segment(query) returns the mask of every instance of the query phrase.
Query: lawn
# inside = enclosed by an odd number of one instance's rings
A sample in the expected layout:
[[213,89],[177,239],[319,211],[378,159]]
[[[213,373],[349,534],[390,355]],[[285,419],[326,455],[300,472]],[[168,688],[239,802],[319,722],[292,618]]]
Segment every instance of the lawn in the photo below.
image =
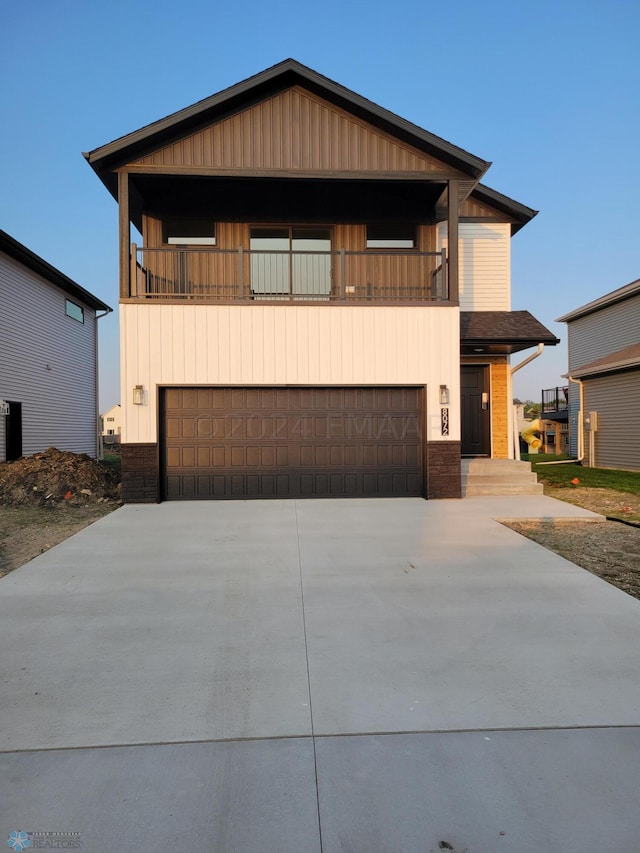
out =
[[546,465],[541,463],[562,459],[564,457],[545,454],[522,454],[522,460],[531,462],[533,471],[537,474],[540,482],[556,486],[565,486],[578,485],[571,482],[577,478],[579,485],[584,487],[609,489],[634,494],[640,494],[640,472],[635,472],[613,469],[588,468],[576,463],[570,463],[554,465]]

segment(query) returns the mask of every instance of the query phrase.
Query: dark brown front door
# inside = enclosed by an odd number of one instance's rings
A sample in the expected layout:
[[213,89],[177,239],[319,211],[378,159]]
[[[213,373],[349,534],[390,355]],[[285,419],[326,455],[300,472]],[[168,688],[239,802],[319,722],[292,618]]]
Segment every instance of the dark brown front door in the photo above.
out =
[[413,387],[346,387],[206,388],[166,388],[163,395],[162,478],[166,500],[328,497],[424,496],[421,420],[422,389]]
[[487,377],[488,367],[479,365],[463,365],[461,369],[461,452],[463,456],[490,456],[490,429],[489,392]]

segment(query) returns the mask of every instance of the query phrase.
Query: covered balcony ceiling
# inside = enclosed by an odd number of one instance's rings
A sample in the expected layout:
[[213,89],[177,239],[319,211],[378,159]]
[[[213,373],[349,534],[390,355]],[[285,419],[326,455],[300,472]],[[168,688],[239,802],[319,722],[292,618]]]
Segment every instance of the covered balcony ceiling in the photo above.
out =
[[445,183],[422,180],[373,180],[365,179],[230,177],[203,177],[136,174],[132,182],[142,202],[142,210],[132,203],[132,221],[141,230],[141,215],[143,211],[155,217],[212,217],[220,220],[274,222],[367,222],[388,220],[427,223],[434,222],[435,205],[445,188]]

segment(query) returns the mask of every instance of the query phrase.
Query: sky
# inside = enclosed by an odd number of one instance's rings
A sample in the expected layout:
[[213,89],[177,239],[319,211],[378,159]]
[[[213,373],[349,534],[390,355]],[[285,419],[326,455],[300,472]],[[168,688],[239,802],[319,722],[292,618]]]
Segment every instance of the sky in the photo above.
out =
[[515,374],[514,395],[539,401],[541,389],[562,385],[567,366],[566,325],[553,322],[564,313],[640,277],[640,131],[640,4],[635,0],[542,0],[534,2],[397,0],[394,4],[340,0],[222,3],[218,1],[80,0],[2,0],[0,7],[0,227],[116,310],[100,322],[100,410],[119,402],[117,205],[81,155],[290,57],[492,164],[482,182],[541,212],[512,239],[512,309],[528,309],[563,341]]

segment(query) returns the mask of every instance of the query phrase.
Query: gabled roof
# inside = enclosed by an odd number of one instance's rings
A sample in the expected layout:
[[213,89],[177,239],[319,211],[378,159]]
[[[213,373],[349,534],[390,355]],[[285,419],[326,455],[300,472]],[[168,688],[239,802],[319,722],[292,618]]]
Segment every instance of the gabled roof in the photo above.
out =
[[465,354],[513,353],[542,343],[553,346],[561,341],[526,310],[519,311],[460,311],[461,346]]
[[640,367],[640,342],[626,347],[608,355],[588,363],[576,369],[571,371],[571,376],[578,378],[584,378],[601,374],[615,372]]
[[158,148],[207,124],[212,123],[266,97],[295,85],[300,85],[349,112],[399,138],[476,180],[486,172],[491,163],[477,157],[381,107],[291,58],[286,60],[222,91],[83,155],[115,197],[118,192],[109,173],[115,168]]
[[640,294],[640,278],[634,281],[584,305],[558,318],[556,322],[570,322],[592,313]]
[[113,311],[110,307],[37,255],[2,230],[0,230],[0,250],[58,287],[71,296],[83,302],[95,310]]
[[513,236],[518,231],[538,214],[538,211],[528,207],[518,202],[513,199],[494,190],[483,184],[479,183],[471,193],[471,197],[500,211],[513,220],[511,232]]

